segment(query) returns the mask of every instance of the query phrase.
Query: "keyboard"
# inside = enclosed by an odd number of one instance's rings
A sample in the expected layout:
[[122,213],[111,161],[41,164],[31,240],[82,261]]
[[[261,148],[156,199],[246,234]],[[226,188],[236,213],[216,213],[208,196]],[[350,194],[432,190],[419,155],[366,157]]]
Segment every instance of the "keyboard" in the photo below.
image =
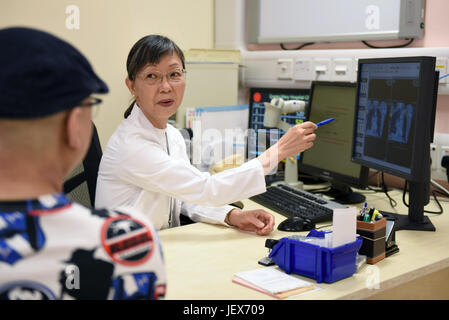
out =
[[269,187],[266,192],[252,197],[250,199],[287,217],[299,216],[304,219],[308,219],[315,223],[332,220],[333,209],[344,208],[348,208],[346,206],[331,200],[326,199],[322,197],[301,189],[295,188],[285,184],[278,185]]

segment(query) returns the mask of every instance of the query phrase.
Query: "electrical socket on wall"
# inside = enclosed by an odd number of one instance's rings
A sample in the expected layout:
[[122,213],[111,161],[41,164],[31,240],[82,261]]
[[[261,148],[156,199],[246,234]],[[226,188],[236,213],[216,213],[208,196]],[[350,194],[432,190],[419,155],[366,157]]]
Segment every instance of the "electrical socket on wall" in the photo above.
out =
[[438,168],[437,161],[438,163],[437,157],[438,159],[438,147],[436,144],[432,143],[431,144],[430,148],[431,164],[431,170],[435,170]]
[[354,69],[354,60],[349,58],[340,58],[338,59],[334,59],[333,62],[333,69],[332,80],[335,81],[350,81],[355,82],[356,80],[356,75]]
[[326,81],[330,81],[331,79],[331,59],[326,58],[323,58],[319,59],[315,59],[313,60],[313,64],[314,80]]
[[441,167],[441,160],[444,155],[449,155],[449,134],[435,133],[434,136],[434,141],[430,147],[430,151],[432,160],[431,171],[431,175],[432,179],[446,181],[447,179],[446,168]]
[[[437,57],[436,60],[436,71],[437,69],[440,73],[440,77],[447,73],[448,69],[447,68],[448,59],[445,57]],[[440,83],[448,83],[448,81],[449,77],[446,77],[442,79],[441,78]]]
[[313,78],[312,65],[312,59],[297,59],[295,62],[293,77],[294,80],[310,80]]
[[293,59],[278,59],[277,64],[277,78],[280,79],[286,79],[284,80],[292,79],[293,75]]
[[[329,81],[347,81],[356,82],[357,76],[358,60],[368,58],[419,56],[436,56],[436,69],[440,71],[440,76],[449,72],[449,46],[445,47],[405,48],[389,49],[385,51],[377,49],[319,50],[257,50],[241,51],[241,64],[246,68],[242,76],[242,83],[248,88],[252,87],[297,88],[306,88],[310,86],[310,81],[316,80]],[[449,95],[449,76],[440,80],[438,92],[439,95]]]

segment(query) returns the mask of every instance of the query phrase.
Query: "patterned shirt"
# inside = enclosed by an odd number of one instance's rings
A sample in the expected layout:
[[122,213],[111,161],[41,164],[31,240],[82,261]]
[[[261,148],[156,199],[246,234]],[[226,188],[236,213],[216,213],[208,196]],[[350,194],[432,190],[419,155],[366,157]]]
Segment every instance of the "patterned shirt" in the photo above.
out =
[[104,210],[93,210],[72,202],[62,194],[51,194],[23,201],[12,201],[0,202],[0,299],[40,300],[45,299],[159,299],[165,297],[166,277],[160,242],[156,231],[146,217],[135,212],[124,212]]

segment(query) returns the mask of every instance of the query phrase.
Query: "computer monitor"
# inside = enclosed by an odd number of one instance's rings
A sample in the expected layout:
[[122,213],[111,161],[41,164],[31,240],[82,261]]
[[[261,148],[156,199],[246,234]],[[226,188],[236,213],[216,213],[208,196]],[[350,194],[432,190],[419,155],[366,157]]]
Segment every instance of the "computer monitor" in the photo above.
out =
[[397,229],[420,230],[434,231],[435,227],[424,213],[424,207],[429,201],[430,169],[430,144],[433,134],[435,115],[437,88],[437,74],[435,70],[435,57],[402,57],[398,58],[360,59],[358,69],[358,86],[356,108],[354,137],[352,153],[352,160],[358,163],[404,179],[409,183],[409,206],[408,215],[401,215],[395,214]]
[[314,142],[314,146],[302,153],[299,168],[300,172],[315,176],[331,183],[330,189],[322,192],[336,201],[343,204],[353,204],[365,201],[365,196],[352,190],[350,186],[362,189],[366,188],[368,181],[368,168],[351,161],[352,142],[354,133],[353,129],[357,88],[355,83],[343,82],[325,82],[313,81],[311,89],[311,94],[307,111],[307,119],[316,123],[332,117],[334,121],[321,127],[315,131],[317,136]]
[[[271,146],[276,143],[285,132],[283,130],[275,128],[267,128],[263,125],[265,109],[264,102],[269,102],[274,98],[281,98],[284,100],[302,100],[308,102],[310,91],[309,89],[291,89],[269,88],[250,88],[249,111],[249,123],[247,157],[252,159],[258,156]],[[301,123],[306,119],[305,112],[297,112],[293,113],[281,115],[280,119],[291,124],[296,124]]]

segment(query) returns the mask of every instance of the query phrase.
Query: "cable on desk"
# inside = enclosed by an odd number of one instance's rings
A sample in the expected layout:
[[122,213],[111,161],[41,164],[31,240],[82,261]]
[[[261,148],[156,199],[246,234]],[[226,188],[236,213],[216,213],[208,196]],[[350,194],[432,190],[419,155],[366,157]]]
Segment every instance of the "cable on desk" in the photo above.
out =
[[381,172],[381,179],[382,177],[381,185],[382,191],[385,193],[388,198],[390,202],[390,204],[392,208],[396,207],[397,203],[388,193],[388,189],[386,184],[385,181],[384,176],[384,172]]
[[[377,180],[377,188],[373,187],[369,185],[367,187],[368,190],[373,191],[377,193],[378,192],[385,192],[383,185],[382,187],[382,182],[379,182],[378,177]],[[381,173],[384,174],[379,170],[375,172],[368,176],[368,182],[372,177],[377,176]],[[383,178],[383,183],[385,184]],[[386,189],[386,184],[385,187]],[[379,185],[380,184],[380,187]]]
[[[449,199],[439,199],[440,202],[449,202]],[[436,191],[434,192],[439,193],[443,195],[440,191]]]
[[383,189],[381,188],[375,188],[371,186],[367,186],[366,190],[367,188],[369,191],[373,191],[374,193],[383,192]]
[[[447,197],[447,194],[438,190],[433,190],[433,192],[437,193],[445,197]],[[440,199],[437,201],[442,202],[449,202],[449,199]]]
[[[432,211],[424,210],[424,213],[437,214],[441,214],[443,213],[443,209],[441,205],[436,196],[436,193],[442,193],[436,190],[434,190],[433,189],[432,194],[437,204],[440,209],[440,211]],[[405,196],[408,184],[408,183],[407,179],[404,184],[403,195],[402,199],[405,206],[409,208],[409,204],[407,203],[406,202]]]
[[439,193],[447,197],[449,197],[449,191],[445,188],[435,181],[431,179],[430,181],[433,187],[434,186],[436,188],[440,189]]

